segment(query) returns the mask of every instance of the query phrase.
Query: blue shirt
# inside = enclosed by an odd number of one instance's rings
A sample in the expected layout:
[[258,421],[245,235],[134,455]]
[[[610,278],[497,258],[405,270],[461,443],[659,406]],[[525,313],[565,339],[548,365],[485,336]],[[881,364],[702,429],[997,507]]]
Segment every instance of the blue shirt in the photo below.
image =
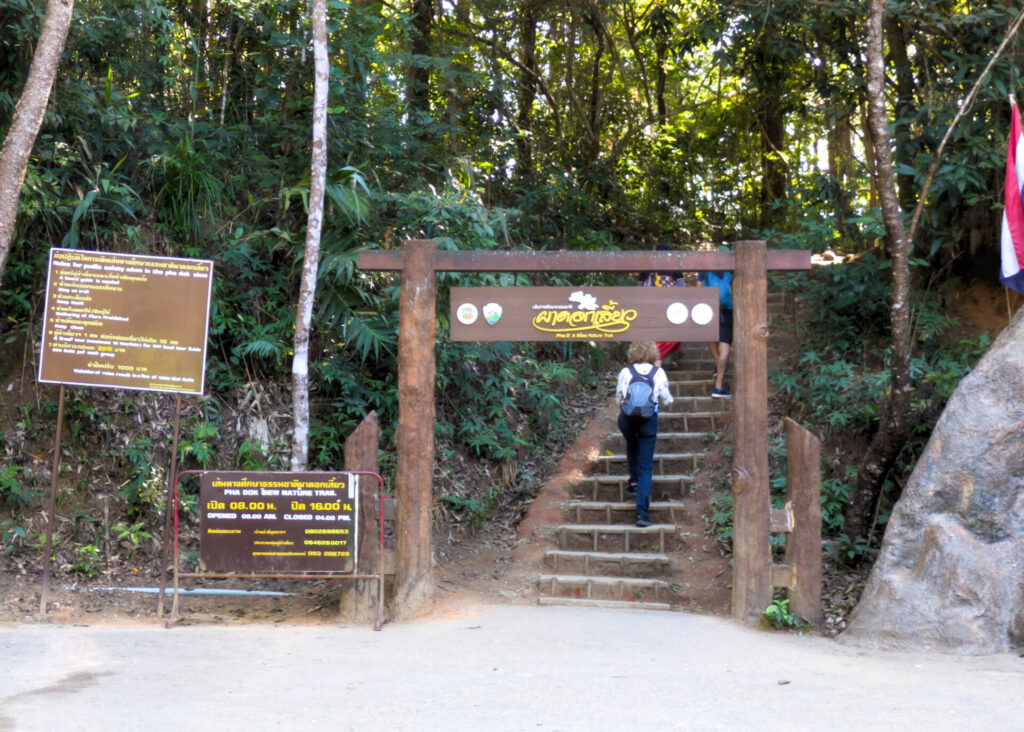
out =
[[698,278],[702,285],[709,287],[715,287],[719,289],[719,308],[732,310],[733,306],[731,282],[732,284],[732,272],[727,271],[719,273],[708,271],[699,273]]

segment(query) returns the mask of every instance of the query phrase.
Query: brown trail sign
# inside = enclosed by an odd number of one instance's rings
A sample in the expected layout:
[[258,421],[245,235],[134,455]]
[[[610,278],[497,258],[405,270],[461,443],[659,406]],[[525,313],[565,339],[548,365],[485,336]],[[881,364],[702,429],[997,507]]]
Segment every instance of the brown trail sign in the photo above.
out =
[[603,342],[650,340],[708,342],[718,338],[718,288],[654,287],[464,287],[451,289],[451,337],[453,341],[564,341],[581,340]]
[[[773,526],[769,487],[767,437],[767,351],[768,323],[766,297],[768,270],[810,270],[810,251],[769,251],[765,241],[739,241],[734,252],[626,252],[506,251],[497,252],[439,251],[433,240],[408,240],[401,251],[367,250],[359,254],[358,267],[363,270],[402,271],[399,344],[399,428],[396,436],[397,552],[396,597],[398,614],[411,615],[423,610],[432,598],[430,513],[434,451],[433,445],[436,309],[436,272],[613,272],[734,270],[734,340],[737,354],[734,399],[736,431],[733,476],[735,524],[732,615],[739,619],[755,623],[771,600],[773,582],[785,572],[772,569],[769,533],[789,528]],[[813,572],[792,570],[790,576],[813,576]],[[820,528],[816,540],[820,562]]]

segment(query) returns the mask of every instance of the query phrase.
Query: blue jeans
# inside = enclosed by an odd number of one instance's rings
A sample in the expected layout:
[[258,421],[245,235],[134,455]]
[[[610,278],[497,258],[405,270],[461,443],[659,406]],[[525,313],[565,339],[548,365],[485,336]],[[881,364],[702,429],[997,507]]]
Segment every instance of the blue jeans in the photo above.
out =
[[658,426],[658,418],[656,414],[649,418],[627,416],[620,413],[618,419],[618,425],[626,444],[626,452],[630,482],[636,484],[636,497],[637,519],[649,519],[649,507],[652,482],[653,462]]

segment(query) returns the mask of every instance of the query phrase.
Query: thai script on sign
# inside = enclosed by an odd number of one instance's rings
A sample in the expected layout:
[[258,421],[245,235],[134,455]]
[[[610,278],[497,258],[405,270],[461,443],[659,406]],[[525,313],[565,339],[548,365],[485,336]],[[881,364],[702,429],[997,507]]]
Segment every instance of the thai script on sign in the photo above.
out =
[[552,333],[571,333],[589,331],[596,331],[602,333],[621,333],[627,331],[638,316],[637,310],[631,308],[619,309],[617,301],[609,299],[608,303],[595,310],[582,310],[544,309],[533,318],[532,325],[536,330]]

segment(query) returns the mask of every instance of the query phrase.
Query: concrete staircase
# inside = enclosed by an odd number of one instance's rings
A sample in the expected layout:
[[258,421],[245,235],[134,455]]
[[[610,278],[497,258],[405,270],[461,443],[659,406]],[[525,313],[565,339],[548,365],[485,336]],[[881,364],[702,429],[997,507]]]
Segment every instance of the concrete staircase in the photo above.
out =
[[668,373],[674,402],[660,412],[650,510],[652,527],[635,527],[635,502],[626,494],[628,475],[623,438],[617,430],[607,435],[590,474],[571,485],[562,523],[551,528],[556,546],[544,552],[538,583],[539,604],[576,604],[668,610],[685,602],[687,549],[703,538],[706,497],[696,497],[695,478],[704,460],[707,445],[731,415],[731,399],[712,398],[714,366],[705,343],[685,343]]

